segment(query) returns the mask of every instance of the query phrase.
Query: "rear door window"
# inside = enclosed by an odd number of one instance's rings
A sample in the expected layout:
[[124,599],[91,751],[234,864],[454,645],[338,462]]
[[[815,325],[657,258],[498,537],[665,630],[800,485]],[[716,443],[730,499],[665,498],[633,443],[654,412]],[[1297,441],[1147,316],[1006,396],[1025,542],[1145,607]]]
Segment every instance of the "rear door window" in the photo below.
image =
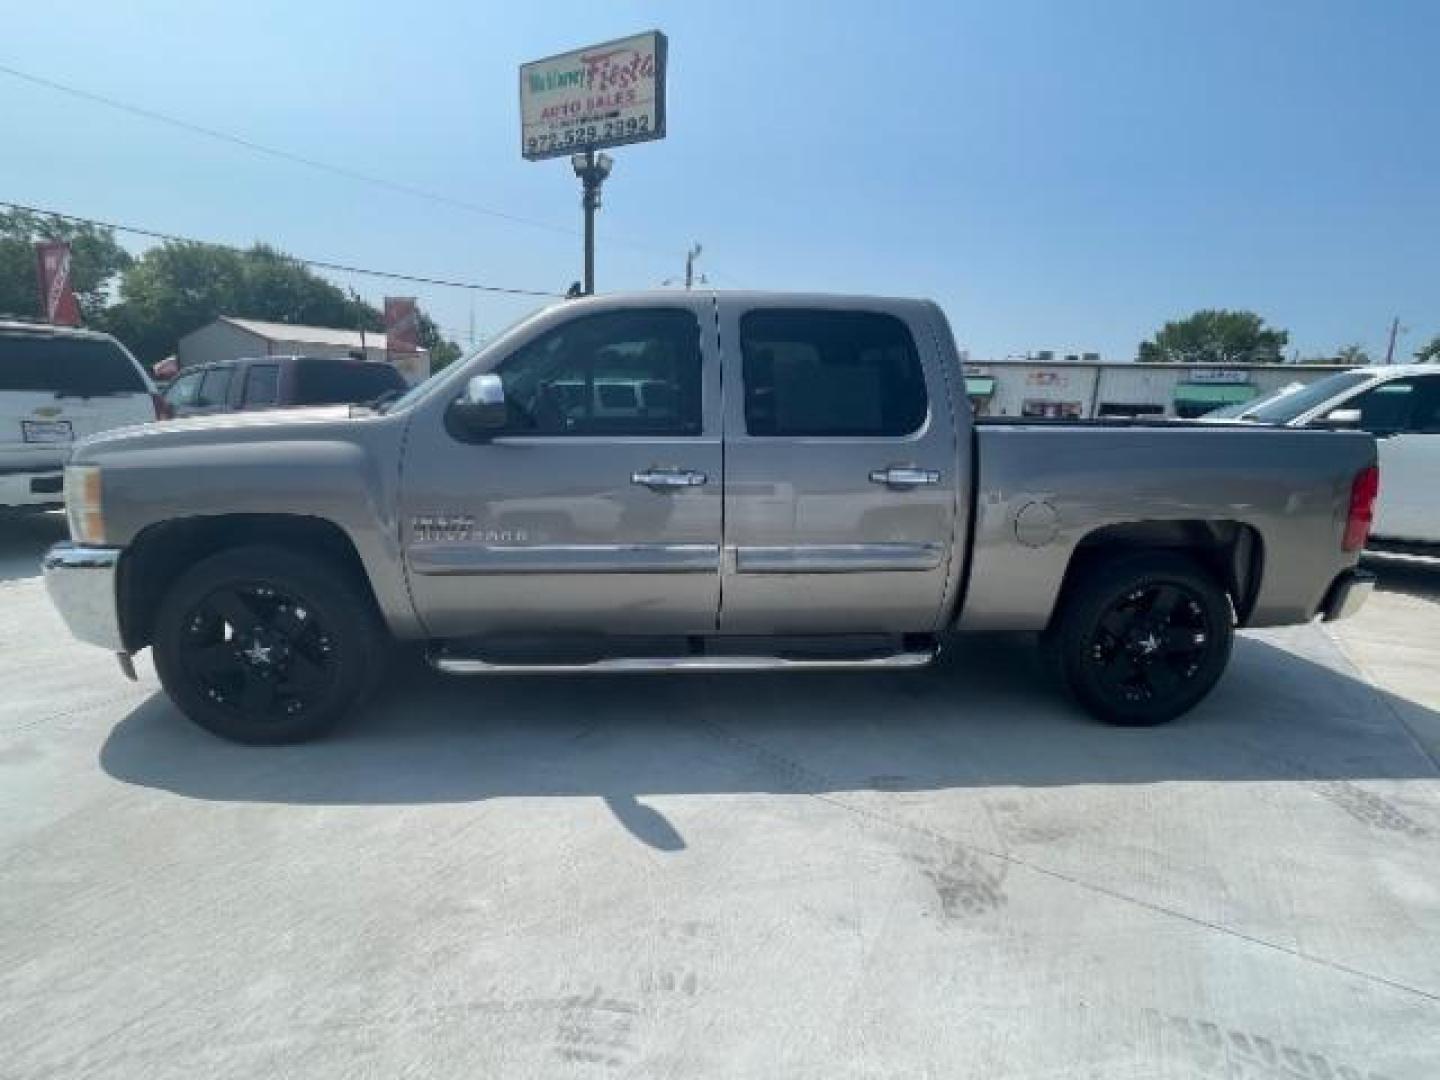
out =
[[926,419],[928,405],[921,362],[908,328],[892,315],[868,312],[787,309],[762,309],[747,313],[741,320],[746,433],[764,437],[898,437],[914,433]]
[[294,373],[295,389],[295,405],[354,404],[369,402],[391,391],[406,389],[404,379],[396,368],[387,363],[320,359],[305,359],[297,362]]
[[115,342],[98,339],[0,334],[0,390],[48,392],[63,396],[98,397],[147,392],[148,388],[132,359]]

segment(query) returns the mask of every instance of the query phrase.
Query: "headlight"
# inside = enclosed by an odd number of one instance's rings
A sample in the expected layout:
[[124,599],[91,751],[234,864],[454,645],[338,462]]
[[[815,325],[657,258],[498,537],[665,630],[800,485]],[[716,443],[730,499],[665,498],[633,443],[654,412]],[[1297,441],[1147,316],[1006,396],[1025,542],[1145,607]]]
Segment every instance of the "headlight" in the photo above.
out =
[[71,541],[82,544],[102,545],[106,542],[102,505],[102,493],[101,470],[97,465],[66,466],[64,474],[64,493]]

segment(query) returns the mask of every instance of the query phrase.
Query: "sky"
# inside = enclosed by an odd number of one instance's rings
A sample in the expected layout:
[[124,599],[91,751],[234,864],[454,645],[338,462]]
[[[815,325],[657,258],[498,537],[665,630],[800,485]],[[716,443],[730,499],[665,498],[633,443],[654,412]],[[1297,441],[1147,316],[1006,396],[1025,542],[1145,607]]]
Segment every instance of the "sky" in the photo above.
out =
[[[928,296],[943,305],[962,345],[981,360],[1048,348],[1125,359],[1164,322],[1203,307],[1249,308],[1291,333],[1291,347],[1312,356],[1354,341],[1381,355],[1392,316],[1401,319],[1400,356],[1440,333],[1440,88],[1434,63],[1440,5],[1429,1],[1075,0],[984,2],[577,2],[249,0],[245,3],[80,0],[60,7],[24,3],[7,12],[0,64],[345,169],[468,204],[427,199],[217,141],[0,74],[0,113],[7,133],[0,199],[224,243],[269,242],[303,258],[557,293],[580,276],[579,187],[566,159],[530,163],[520,158],[516,67],[527,60],[657,27],[670,38],[667,138],[618,150],[599,216],[598,289],[651,288],[683,274],[686,247],[703,243],[698,267],[716,286]],[[494,333],[540,301],[330,275],[370,299],[414,293],[455,338]]]

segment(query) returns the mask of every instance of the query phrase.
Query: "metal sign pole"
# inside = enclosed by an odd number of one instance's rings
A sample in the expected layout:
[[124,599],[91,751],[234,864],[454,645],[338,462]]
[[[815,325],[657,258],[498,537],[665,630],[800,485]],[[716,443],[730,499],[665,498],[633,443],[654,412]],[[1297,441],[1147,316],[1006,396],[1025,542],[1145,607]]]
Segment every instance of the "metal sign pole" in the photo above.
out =
[[601,153],[597,155],[593,149],[588,149],[583,153],[572,155],[572,167],[582,183],[582,203],[584,218],[583,294],[592,296],[595,290],[594,273],[595,238],[595,212],[601,207],[601,189],[613,166],[613,161],[607,154]]
[[595,214],[599,204],[599,182],[593,181],[595,169],[595,155],[592,149],[585,153],[585,174],[583,180],[582,204],[584,209],[584,236],[583,287],[585,295],[593,295],[595,291],[594,269],[595,251]]

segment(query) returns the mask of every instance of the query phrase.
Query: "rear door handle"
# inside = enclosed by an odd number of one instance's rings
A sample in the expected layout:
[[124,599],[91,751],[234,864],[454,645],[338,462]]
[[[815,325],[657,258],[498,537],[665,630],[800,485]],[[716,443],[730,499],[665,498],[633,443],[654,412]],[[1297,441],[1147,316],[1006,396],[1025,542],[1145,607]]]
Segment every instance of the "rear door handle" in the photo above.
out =
[[653,490],[660,489],[696,487],[705,484],[708,478],[705,473],[686,469],[652,469],[634,472],[631,478],[632,484],[649,487]]
[[869,481],[894,488],[906,488],[939,484],[942,474],[937,470],[920,468],[911,466],[893,466],[875,470],[869,473]]

